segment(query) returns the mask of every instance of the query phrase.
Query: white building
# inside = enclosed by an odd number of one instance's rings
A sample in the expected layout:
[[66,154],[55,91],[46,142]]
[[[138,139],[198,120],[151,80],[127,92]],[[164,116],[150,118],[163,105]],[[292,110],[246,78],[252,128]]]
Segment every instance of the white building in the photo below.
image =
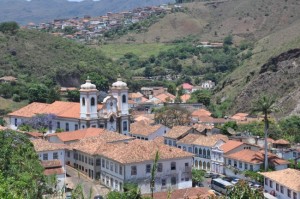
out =
[[57,190],[62,190],[65,184],[66,173],[65,166],[65,149],[68,147],[64,144],[56,143],[51,143],[47,141],[40,139],[33,139],[35,140],[31,140],[38,155],[42,165],[45,168],[44,173],[46,176],[55,174],[57,179]]
[[150,122],[152,121],[143,120],[142,121],[134,122],[131,126],[129,135],[138,139],[145,140],[152,140],[158,137],[161,137],[167,133],[170,129],[167,127],[161,124],[154,124]]
[[156,151],[159,152],[158,168],[155,180],[155,192],[160,191],[164,191],[170,188],[175,189],[188,188],[192,186],[191,170],[193,154],[181,150],[176,148],[164,145],[163,143],[156,140],[149,141],[137,140],[139,139],[129,141],[125,135],[127,140],[122,140],[116,141],[103,139],[101,136],[98,138],[88,138],[76,143],[71,144],[73,151],[68,151],[67,158],[69,164],[77,168],[82,172],[84,172],[93,179],[99,179],[101,183],[109,187],[114,190],[122,191],[124,183],[129,182],[136,183],[140,188],[142,193],[150,193],[150,180],[151,170]]
[[[242,171],[248,170],[253,171],[257,171],[263,166],[264,160],[264,152],[262,151],[255,151],[247,149],[246,149],[227,155],[225,155],[225,175],[235,177],[243,178],[245,177],[239,173]],[[286,169],[288,166],[289,162],[285,160],[281,159],[275,155],[271,153],[268,154],[269,165],[270,167],[274,167],[275,170],[279,170]]]
[[220,140],[216,142],[216,143],[212,148],[211,163],[213,164],[211,165],[212,169],[211,171],[215,173],[224,174],[225,170],[225,164],[224,155],[229,155],[233,153],[247,149],[255,151],[259,151],[261,148],[258,146],[241,142],[233,140],[229,140],[225,142],[224,140]]
[[184,126],[173,126],[171,130],[164,135],[164,143],[170,146],[178,147],[177,146],[177,141],[178,141],[186,136],[191,133],[200,133],[193,128],[194,127]]
[[260,173],[264,176],[264,190],[279,199],[300,199],[300,172],[299,170],[291,169],[285,169],[283,170]]
[[9,114],[10,126],[11,129],[17,129],[20,124],[25,121],[28,120],[38,114],[54,114],[56,117],[49,126],[48,133],[52,133],[56,131],[56,129],[62,129],[65,131],[73,131],[90,127],[99,128],[105,128],[111,131],[115,131],[124,134],[128,134],[130,127],[130,117],[128,103],[128,88],[126,83],[121,81],[118,77],[118,81],[112,84],[110,88],[110,94],[103,100],[102,104],[97,104],[98,94],[99,93],[94,84],[92,84],[90,80],[86,80],[85,84],[81,85],[80,94],[80,103],[70,102],[56,101],[51,104],[41,103],[32,103],[20,109]]

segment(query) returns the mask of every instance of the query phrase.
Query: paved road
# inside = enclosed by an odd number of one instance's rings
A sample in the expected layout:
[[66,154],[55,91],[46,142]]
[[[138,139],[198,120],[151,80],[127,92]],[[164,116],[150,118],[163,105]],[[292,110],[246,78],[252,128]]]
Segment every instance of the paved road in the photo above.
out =
[[99,182],[96,182],[90,179],[76,170],[68,166],[66,166],[67,175],[71,177],[66,177],[68,178],[67,181],[72,183],[74,186],[75,189],[76,185],[81,184],[83,189],[83,192],[85,197],[89,196],[90,191],[92,191],[92,199],[95,195],[99,195],[106,196],[109,191],[109,189],[108,188],[104,186],[99,184]]

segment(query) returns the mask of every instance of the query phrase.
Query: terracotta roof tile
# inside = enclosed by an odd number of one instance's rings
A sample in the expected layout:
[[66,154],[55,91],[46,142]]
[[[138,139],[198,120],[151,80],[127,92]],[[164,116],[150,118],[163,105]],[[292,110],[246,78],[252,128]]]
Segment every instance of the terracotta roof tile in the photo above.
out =
[[136,122],[132,124],[131,123],[130,129],[130,133],[132,134],[139,135],[148,136],[154,133],[162,127],[164,126],[160,124],[151,124],[151,120],[141,120],[143,121]]
[[[28,117],[32,117],[37,114],[54,114],[59,117],[80,119],[80,103],[74,102],[55,101],[52,104],[40,103],[35,102],[28,105],[20,109],[9,114],[7,115],[11,116]],[[104,106],[102,104],[98,104],[98,109],[100,109]]]
[[[264,152],[262,151],[254,151],[246,149],[247,150],[242,150],[235,153],[229,155],[225,155],[225,157],[241,161],[254,164],[260,164],[264,162]],[[289,162],[280,158],[274,154],[270,153],[268,153],[268,158],[270,163],[274,165],[290,164],[289,163]]]
[[45,168],[51,168],[58,167],[62,167],[60,160],[49,160],[45,161],[41,161],[41,165]]
[[194,140],[192,144],[195,145],[205,146],[209,147],[213,147],[218,140],[222,139],[223,141],[227,141],[228,139],[229,138],[225,135],[221,134],[217,134],[213,135],[199,135],[199,137],[195,140]]
[[195,111],[191,114],[191,115],[195,117],[212,116],[211,115],[212,113],[204,109],[199,109]]
[[273,144],[279,144],[286,145],[291,144],[289,142],[283,139],[281,139],[274,141]]
[[[154,160],[155,155],[156,151],[159,151],[160,160],[172,159],[177,158],[193,158],[194,154],[184,151],[178,148],[168,146],[160,142],[154,141],[146,141],[137,139],[132,141],[115,144],[107,144],[111,146],[106,147],[106,150],[99,150],[97,153],[114,160],[123,164],[135,163],[140,162]],[[122,153],[119,152],[122,151]]]
[[190,99],[191,95],[189,94],[184,94],[180,97],[182,101],[182,102],[186,102]]
[[51,151],[67,149],[68,147],[67,145],[59,143],[52,143],[42,139],[35,139],[30,141],[33,143],[34,147],[37,152],[47,151]]
[[182,86],[182,88],[187,90],[191,90],[193,87],[191,84],[187,83],[183,83]]
[[245,143],[233,140],[230,140],[228,141],[219,148],[222,149],[224,153],[224,154],[244,144]]
[[167,133],[166,133],[164,137],[175,139],[178,139],[179,137],[184,135],[188,133],[188,130],[189,132],[192,128],[193,127],[185,126],[175,126]]
[[262,172],[261,174],[266,177],[282,185],[283,185],[296,192],[300,192],[300,180],[299,182],[300,176],[300,171],[295,169],[288,168],[288,169],[281,170],[268,172]]
[[239,121],[243,121],[248,119],[247,118],[248,114],[246,113],[237,113],[231,117],[231,119]]
[[130,99],[140,98],[143,97],[143,94],[139,93],[141,92],[137,92],[135,93],[129,93],[128,96]]
[[158,99],[162,102],[167,102],[168,100],[168,99],[172,101],[175,100],[176,97],[173,95],[169,93],[165,92],[160,94],[159,94],[155,96],[154,97]]
[[61,141],[65,142],[69,141],[80,140],[85,138],[98,136],[107,131],[107,130],[99,128],[85,128],[87,129],[82,129],[74,131],[68,132],[64,132],[52,134],[48,135],[51,136],[57,136]]
[[178,141],[178,143],[189,144],[193,144],[195,140],[199,138],[200,137],[202,136],[198,134],[193,134],[191,133],[187,135],[183,138]]
[[[185,198],[194,199],[199,199],[197,198],[206,199],[211,198],[212,195],[214,195],[211,191],[210,193],[210,189],[203,187],[192,187],[194,188],[179,189],[171,191],[170,199],[187,199]],[[168,198],[168,191],[164,192],[158,192],[154,193],[154,198],[157,199],[164,199]]]
[[46,175],[52,175],[56,174],[57,175],[64,174],[65,173],[63,168],[52,168],[50,169],[45,169],[44,171],[44,175],[48,176]]

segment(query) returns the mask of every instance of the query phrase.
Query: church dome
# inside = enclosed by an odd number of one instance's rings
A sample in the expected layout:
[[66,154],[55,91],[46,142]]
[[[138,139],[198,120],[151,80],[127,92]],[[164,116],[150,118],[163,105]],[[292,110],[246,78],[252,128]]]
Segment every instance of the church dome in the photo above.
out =
[[92,84],[91,81],[92,80],[87,79],[85,84],[83,84],[81,85],[81,89],[89,90],[94,89],[96,89],[96,85]]
[[114,87],[116,87],[120,88],[127,87],[127,84],[125,82],[124,83],[120,77],[118,77],[116,82],[115,82],[111,85]]

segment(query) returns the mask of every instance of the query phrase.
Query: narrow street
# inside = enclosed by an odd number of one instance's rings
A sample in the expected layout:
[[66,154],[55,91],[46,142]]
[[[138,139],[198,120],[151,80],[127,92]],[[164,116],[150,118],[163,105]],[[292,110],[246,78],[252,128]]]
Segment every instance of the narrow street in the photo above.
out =
[[82,185],[83,191],[83,193],[86,199],[89,195],[91,190],[92,192],[92,199],[93,199],[95,195],[97,195],[106,196],[109,191],[109,189],[98,182],[93,181],[83,174],[79,172],[75,169],[69,166],[66,166],[66,170],[67,174],[69,177],[67,177],[67,182],[71,183],[74,188],[79,184]]

